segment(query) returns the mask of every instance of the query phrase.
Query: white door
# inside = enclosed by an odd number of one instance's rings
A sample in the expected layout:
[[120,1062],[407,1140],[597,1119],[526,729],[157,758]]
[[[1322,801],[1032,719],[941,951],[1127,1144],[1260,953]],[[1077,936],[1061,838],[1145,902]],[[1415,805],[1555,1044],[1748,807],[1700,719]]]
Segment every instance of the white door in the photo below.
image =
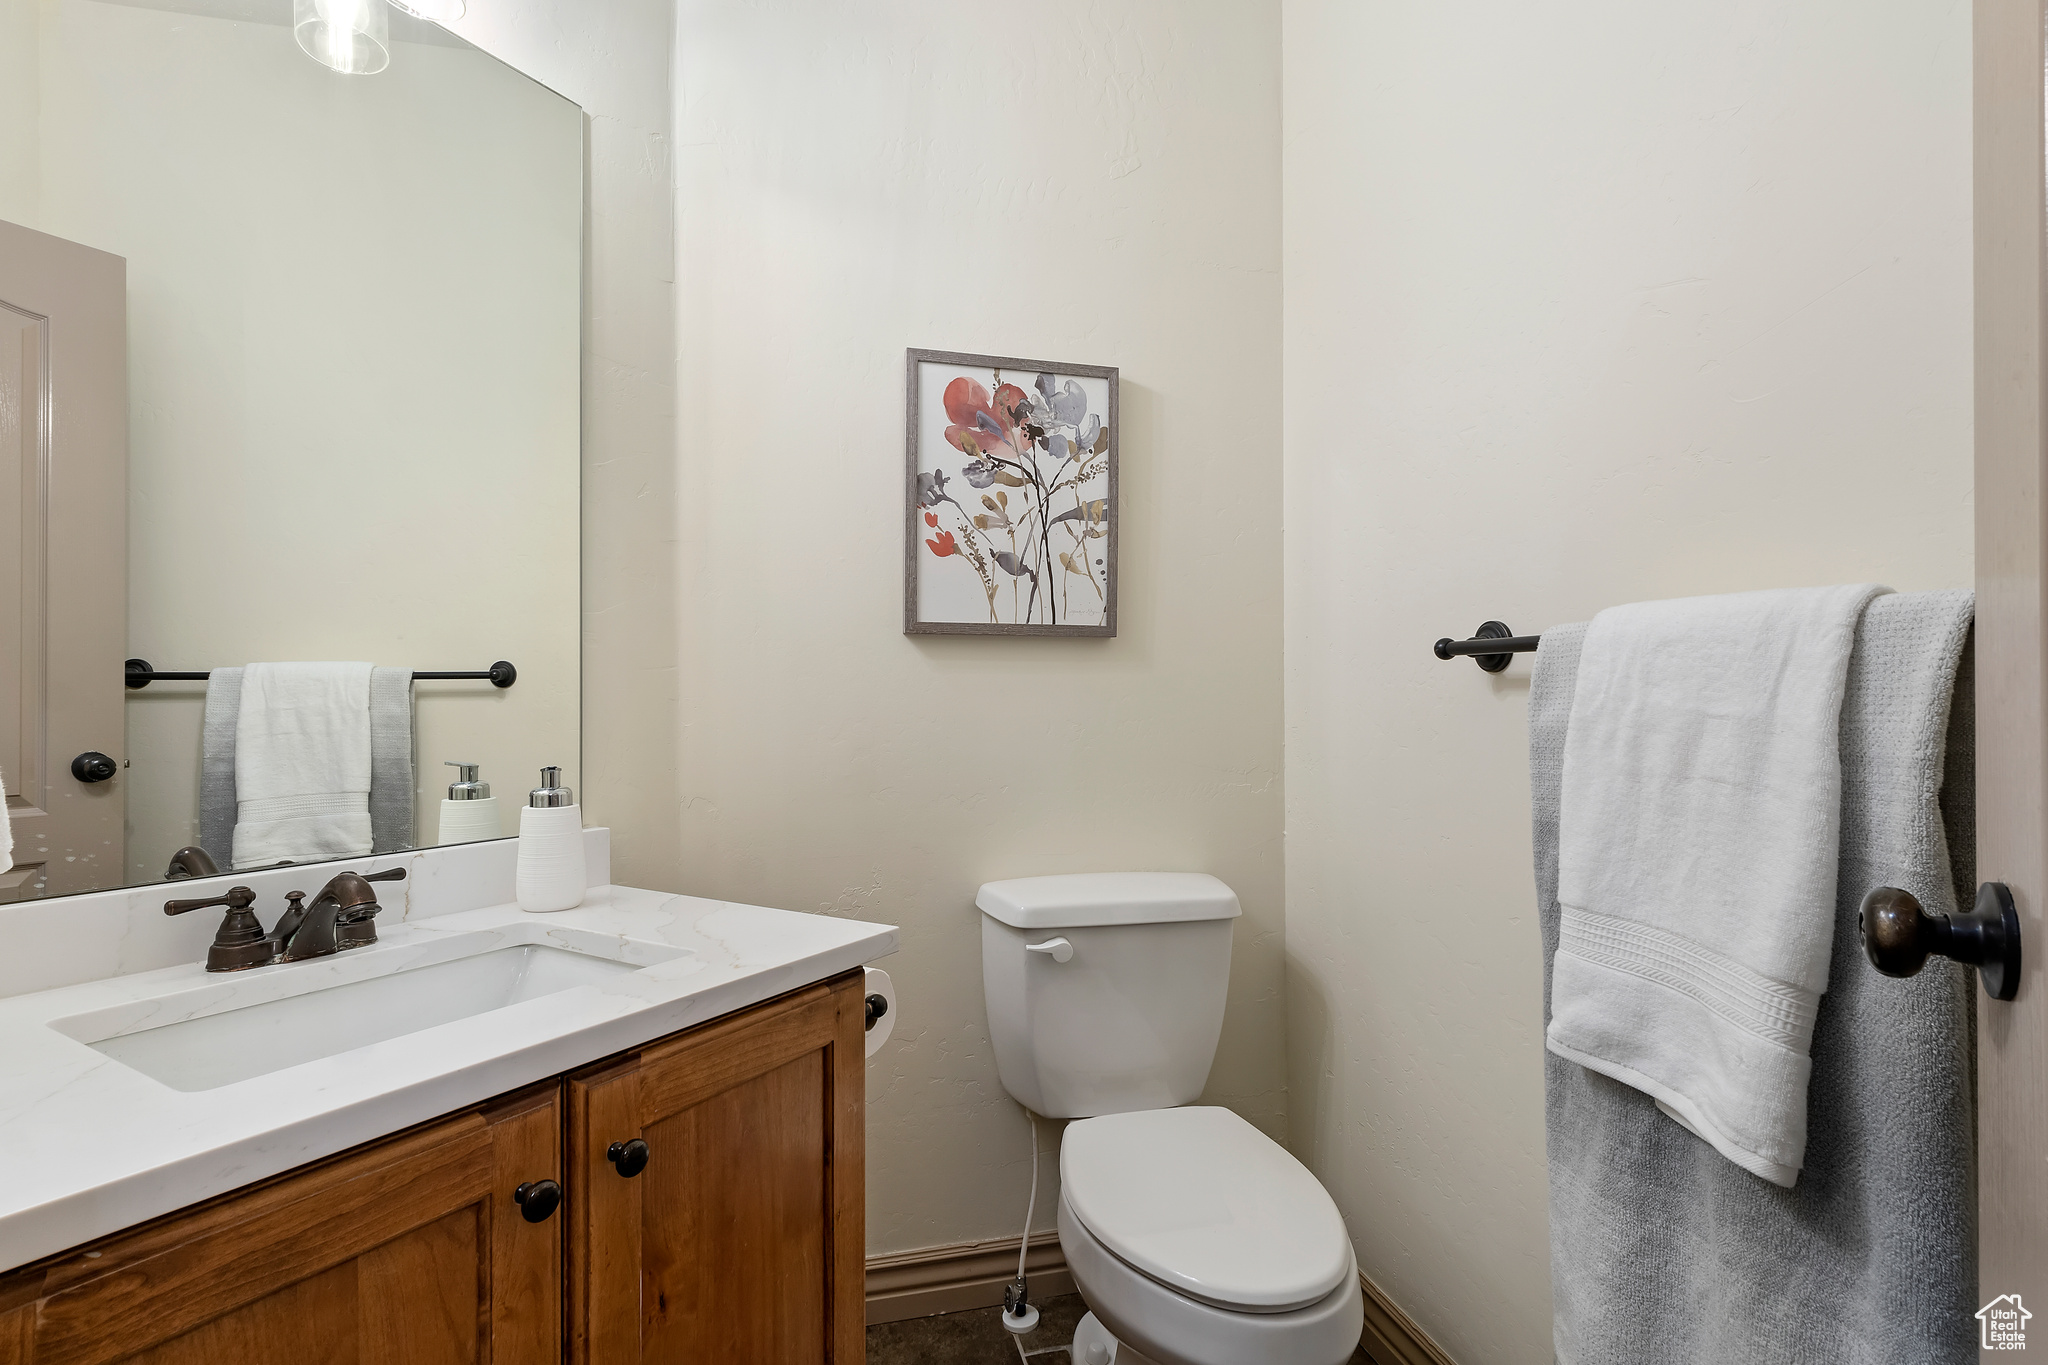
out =
[[[118,768],[125,755],[122,668],[126,642],[127,418],[125,355],[125,262],[122,258],[0,221],[0,767],[13,845],[13,869],[0,873],[0,900],[15,900],[123,884],[125,781]],[[80,757],[98,754],[112,760],[112,776],[106,766]]]

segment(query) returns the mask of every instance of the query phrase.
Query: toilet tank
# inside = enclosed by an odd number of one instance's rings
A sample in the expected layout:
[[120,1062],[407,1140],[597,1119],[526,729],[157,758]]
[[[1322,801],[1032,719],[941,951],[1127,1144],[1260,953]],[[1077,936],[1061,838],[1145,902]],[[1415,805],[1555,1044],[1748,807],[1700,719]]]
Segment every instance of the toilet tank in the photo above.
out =
[[1187,873],[1095,873],[1025,878],[984,884],[975,901],[982,913],[984,982],[992,1041],[1004,1089],[1030,1109],[1050,1117],[1082,1117],[1179,1106],[1199,1098],[1213,1061],[1226,1003],[1232,924],[1242,912],[1234,891],[1211,875]]

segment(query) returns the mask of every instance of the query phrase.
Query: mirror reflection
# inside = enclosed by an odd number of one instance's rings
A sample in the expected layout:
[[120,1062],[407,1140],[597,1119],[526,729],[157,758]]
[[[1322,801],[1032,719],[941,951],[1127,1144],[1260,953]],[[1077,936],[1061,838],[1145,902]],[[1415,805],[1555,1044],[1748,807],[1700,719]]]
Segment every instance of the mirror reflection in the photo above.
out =
[[578,769],[578,488],[583,122],[577,107],[438,26],[373,1],[259,0],[0,0],[0,522],[20,553],[0,555],[0,763],[14,848],[0,898],[14,899],[515,834],[520,804],[546,764]]

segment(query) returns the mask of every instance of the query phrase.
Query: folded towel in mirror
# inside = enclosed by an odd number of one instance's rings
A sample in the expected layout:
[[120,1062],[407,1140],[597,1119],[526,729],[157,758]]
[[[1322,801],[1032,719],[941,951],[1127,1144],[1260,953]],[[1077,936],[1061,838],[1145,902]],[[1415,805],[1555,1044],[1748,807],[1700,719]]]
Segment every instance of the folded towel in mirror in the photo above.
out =
[[371,853],[374,834],[369,809],[372,761],[369,663],[330,662],[326,663],[253,663],[244,670],[236,735],[235,770],[237,821],[233,837],[234,866],[238,869]]

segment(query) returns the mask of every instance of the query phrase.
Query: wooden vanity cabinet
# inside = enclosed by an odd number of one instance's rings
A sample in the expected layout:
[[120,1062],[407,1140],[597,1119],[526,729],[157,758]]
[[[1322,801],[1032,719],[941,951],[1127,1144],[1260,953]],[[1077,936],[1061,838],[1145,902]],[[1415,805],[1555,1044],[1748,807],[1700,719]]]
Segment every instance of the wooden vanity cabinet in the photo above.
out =
[[[856,972],[1,1276],[0,1365],[499,1365],[745,1362],[749,1365],[856,1365],[864,1359],[863,1001],[861,973]],[[557,1209],[531,1222],[514,1191],[552,1179],[561,1191]]]
[[561,1246],[556,1223],[527,1223],[511,1192],[523,1182],[559,1178],[560,1087],[552,1083],[429,1125],[0,1278],[0,1365],[100,1365],[115,1362],[179,1365],[286,1362],[320,1365],[489,1361],[496,1365],[534,1365],[559,1359]]
[[670,1362],[747,1362],[751,1365],[847,1365],[864,1360],[864,1026],[862,976],[856,973],[569,1077],[569,1167],[576,1198],[570,1206],[570,1359],[573,1365],[666,1365]]

